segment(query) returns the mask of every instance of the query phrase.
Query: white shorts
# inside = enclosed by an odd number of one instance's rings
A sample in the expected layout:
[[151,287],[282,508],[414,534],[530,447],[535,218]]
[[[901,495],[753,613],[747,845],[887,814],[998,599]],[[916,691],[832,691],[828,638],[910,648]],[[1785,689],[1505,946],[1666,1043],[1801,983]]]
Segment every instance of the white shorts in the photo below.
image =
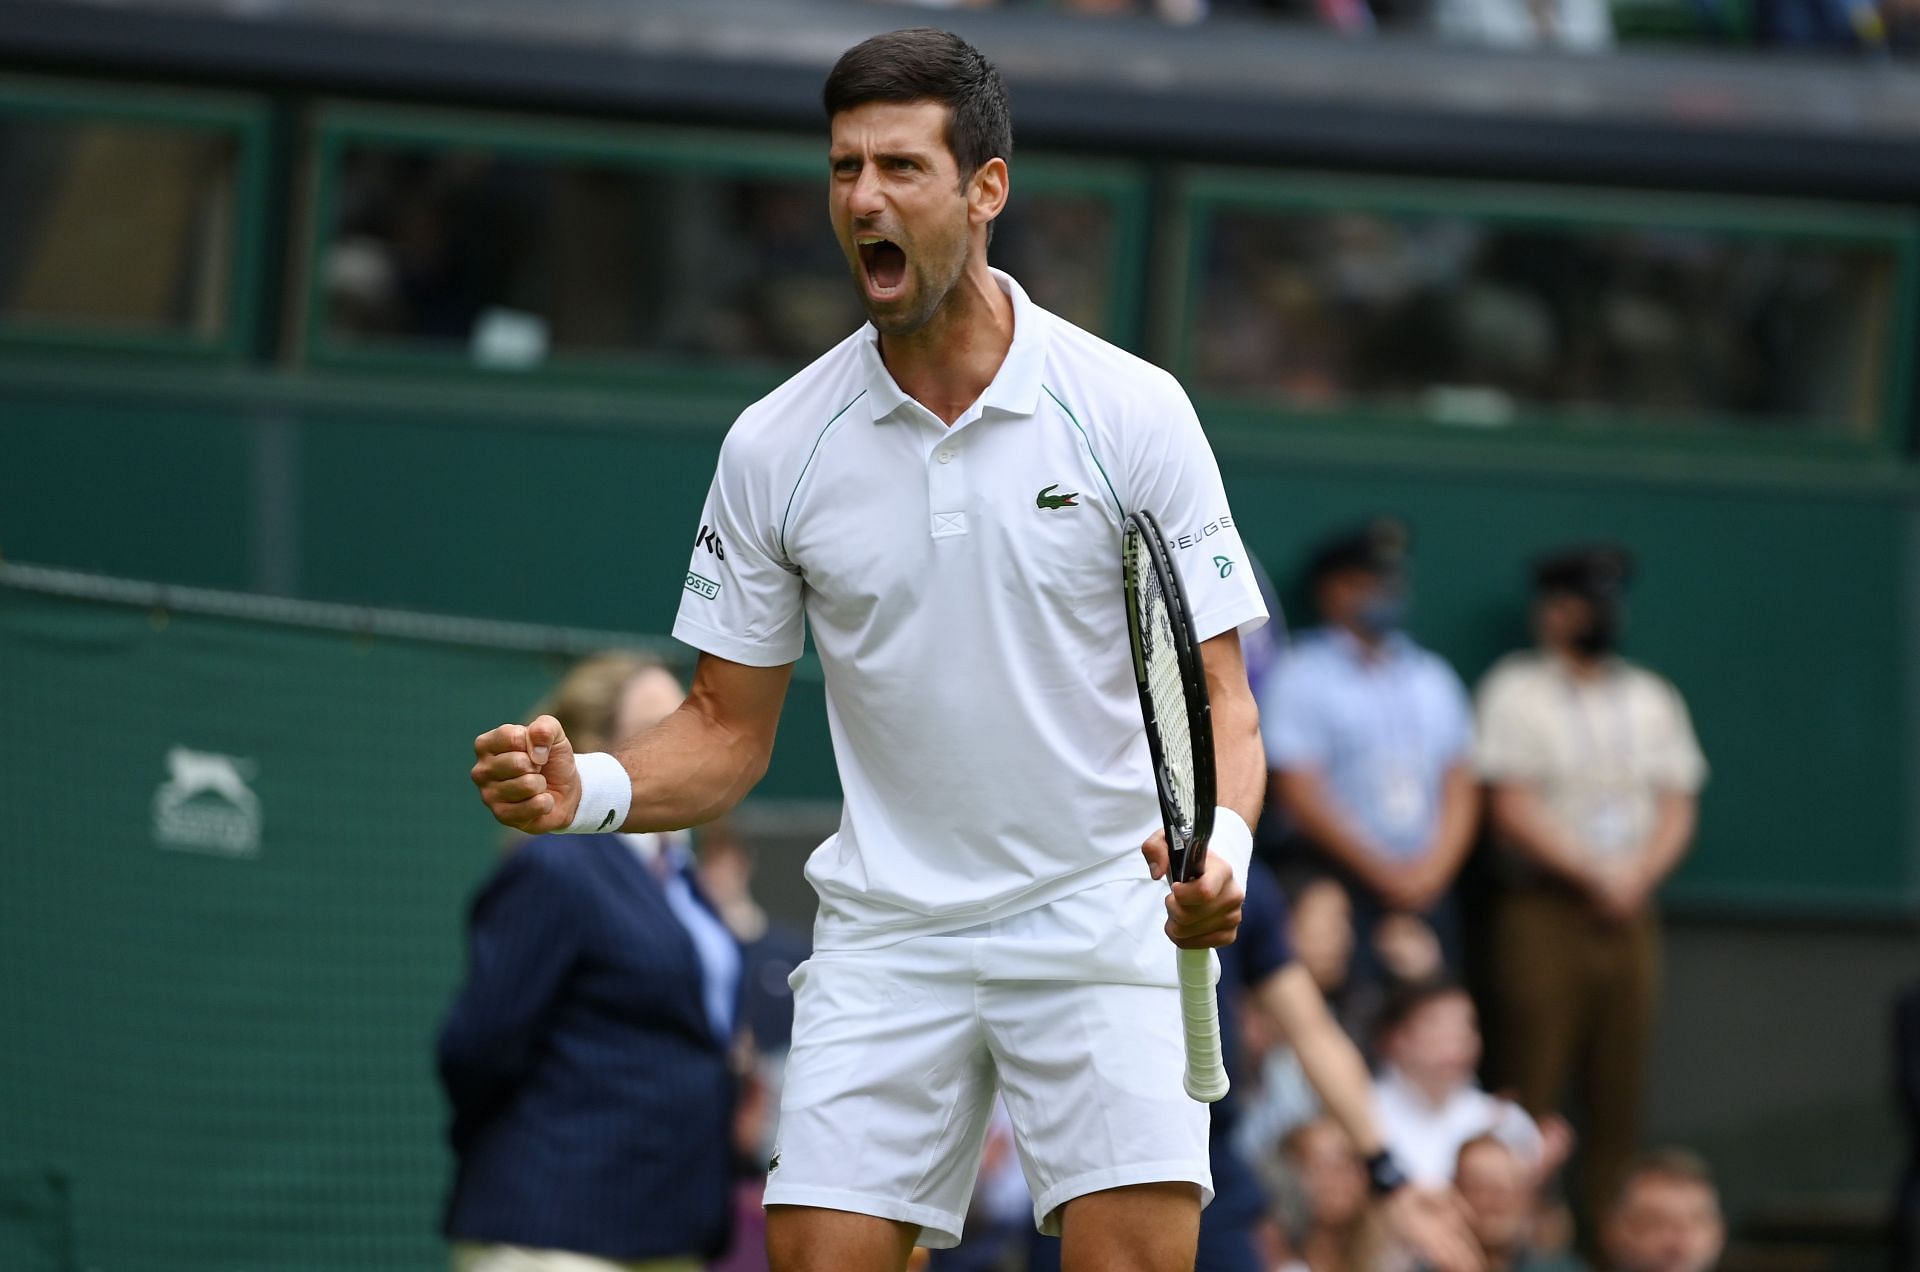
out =
[[1195,1182],[1209,1202],[1208,1110],[1183,1090],[1184,1051],[1174,949],[1164,934],[1166,885],[1142,878],[1101,884],[1022,914],[952,934],[914,938],[883,948],[817,954],[794,972],[795,1024],[765,1202],[844,1210],[918,1224],[921,1244],[940,1249],[958,1244],[996,1091],[1004,1094],[1040,1231],[1058,1233],[1058,1210],[1075,1196],[1136,1183]]

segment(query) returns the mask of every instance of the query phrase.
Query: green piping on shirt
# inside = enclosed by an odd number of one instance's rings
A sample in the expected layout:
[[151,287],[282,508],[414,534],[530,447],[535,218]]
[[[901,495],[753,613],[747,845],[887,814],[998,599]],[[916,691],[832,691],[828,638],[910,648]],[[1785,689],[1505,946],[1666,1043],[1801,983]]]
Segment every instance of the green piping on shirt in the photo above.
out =
[[815,442],[791,492],[779,531],[779,545],[782,556],[787,556],[785,533],[797,493],[826,433],[839,418],[866,394],[868,390],[864,389],[828,420],[816,437]]
[[1067,416],[1081,436],[1093,461],[1108,489],[1119,515],[1123,518],[1127,515],[1127,510],[1112,486],[1111,481],[1086,432],[1072,412],[1051,388],[1042,384],[1043,389],[1055,402]]

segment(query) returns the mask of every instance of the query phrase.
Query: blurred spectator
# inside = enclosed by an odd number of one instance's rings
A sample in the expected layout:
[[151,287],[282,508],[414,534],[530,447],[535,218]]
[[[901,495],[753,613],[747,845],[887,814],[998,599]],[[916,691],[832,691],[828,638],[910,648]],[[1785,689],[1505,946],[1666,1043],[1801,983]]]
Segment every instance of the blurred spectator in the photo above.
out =
[[744,958],[741,1016],[758,1052],[779,1056],[790,1047],[793,1007],[788,977],[811,953],[808,933],[770,917],[751,892],[756,862],[752,849],[726,821],[706,828],[700,839],[697,872],[702,890],[742,947]]
[[1282,1154],[1287,1170],[1285,1186],[1277,1190],[1282,1194],[1283,1223],[1294,1258],[1281,1272],[1354,1272],[1375,1267],[1380,1241],[1366,1223],[1369,1198],[1367,1169],[1349,1136],[1334,1120],[1322,1118],[1295,1128],[1282,1142]]
[[1434,0],[1433,29],[1441,38],[1507,48],[1551,46],[1585,52],[1604,52],[1613,48],[1614,34],[1611,10],[1604,0]]
[[1058,7],[1068,12],[1087,15],[1110,16],[1149,14],[1167,22],[1184,24],[1197,21],[1208,15],[1208,0],[1057,0]]
[[[742,962],[738,945],[695,885],[684,834],[534,837],[513,847],[479,892],[470,913],[468,970],[439,1038],[439,1073],[453,1109],[451,1140],[458,1166],[444,1221],[457,1272],[528,1272],[548,1268],[694,1272],[727,1244],[731,1207],[729,1162],[734,1096],[729,1056]],[[583,749],[608,749],[671,713],[685,695],[673,676],[653,660],[616,652],[585,660],[569,672],[546,707]]]
[[1606,1218],[1603,1235],[1608,1272],[1709,1272],[1718,1264],[1725,1242],[1725,1231],[1716,1187],[1707,1164],[1693,1153],[1670,1149],[1646,1155],[1629,1168],[1620,1192]]
[[[1356,968],[1365,978],[1384,961],[1376,937],[1386,915],[1417,916],[1435,931],[1449,966],[1459,967],[1458,919],[1449,890],[1470,846],[1479,801],[1468,760],[1472,729],[1466,693],[1454,670],[1403,632],[1408,605],[1407,531],[1397,520],[1381,519],[1322,544],[1309,566],[1309,580],[1324,626],[1303,636],[1282,663],[1261,703],[1275,794],[1309,847],[1344,877],[1352,890],[1360,939]],[[1387,929],[1403,950],[1409,923]]]
[[1908,1140],[1908,1158],[1895,1210],[1895,1267],[1903,1272],[1920,1272],[1920,982],[1905,990],[1895,1006],[1895,1069]]
[[1387,1143],[1417,1183],[1441,1186],[1452,1180],[1460,1147],[1476,1137],[1490,1134],[1513,1149],[1534,1173],[1558,1164],[1548,1161],[1541,1131],[1519,1106],[1480,1090],[1474,1077],[1481,1055],[1481,1039],[1473,1002],[1457,983],[1441,980],[1402,988],[1388,1001],[1379,1023],[1379,1048],[1383,1066],[1375,1085],[1376,1104]]
[[1484,1134],[1469,1141],[1459,1149],[1455,1171],[1455,1186],[1470,1215],[1471,1225],[1487,1261],[1487,1272],[1584,1272],[1583,1265],[1569,1253],[1541,1251],[1533,1240],[1540,1197],[1536,1171],[1507,1143],[1495,1135]]
[[[1877,296],[1885,258],[1812,241],[1738,236],[1714,229],[1521,223],[1409,206],[1398,209],[1271,207],[1220,208],[1209,213],[1197,292],[1191,388],[1312,413],[1360,409],[1441,422],[1525,427],[1563,411],[1590,421],[1617,414],[1679,427],[1712,416],[1758,428],[1867,433],[1880,408],[1862,353],[1884,310]],[[1914,11],[1920,0],[1883,0]]]
[[767,1167],[773,1151],[787,1055],[791,1044],[793,1005],[789,976],[810,954],[809,935],[769,916],[752,894],[755,854],[727,820],[705,827],[699,841],[697,875],[705,896],[741,945],[743,963],[736,1044],[738,1066],[751,1071],[743,1086],[734,1132],[736,1160],[735,1239],[725,1262],[713,1265],[709,1272],[762,1272],[766,1269],[764,1195]]
[[1480,690],[1480,767],[1490,787],[1490,819],[1512,881],[1495,914],[1493,963],[1501,1026],[1499,1068],[1527,1110],[1541,1118],[1559,1109],[1574,1073],[1583,1073],[1586,1138],[1580,1173],[1586,1219],[1596,1218],[1619,1189],[1640,1135],[1644,1073],[1659,990],[1661,949],[1654,891],[1682,860],[1692,840],[1705,765],[1680,694],[1666,680],[1617,656],[1631,559],[1617,547],[1593,547],[1555,553],[1535,566],[1533,623],[1539,649],[1509,656],[1491,669]]
[[[1270,1202],[1255,1166],[1280,1179],[1294,1178],[1297,1162],[1268,1163],[1263,1142],[1247,1146],[1237,1132],[1245,1055],[1236,1045],[1242,1013],[1263,1018],[1293,1050],[1313,1102],[1327,1110],[1325,1121],[1337,1129],[1341,1154],[1354,1157],[1359,1173],[1359,1209],[1364,1212],[1370,1196],[1380,1197],[1378,1237],[1420,1252],[1434,1267],[1465,1270],[1478,1267],[1477,1253],[1458,1209],[1444,1192],[1406,1184],[1411,1175],[1394,1156],[1375,1115],[1368,1072],[1358,1050],[1333,1018],[1317,980],[1290,949],[1285,900],[1269,869],[1257,860],[1249,868],[1243,919],[1237,941],[1220,949],[1218,1009],[1230,1086],[1227,1097],[1210,1106],[1210,1163],[1215,1197],[1202,1213],[1195,1272],[1259,1272],[1272,1245],[1282,1245],[1265,1214]],[[1060,1267],[1058,1241],[1036,1244],[1028,1272],[1049,1272]],[[1337,1173],[1322,1181],[1337,1195],[1341,1184]],[[1344,1201],[1328,1211],[1344,1213]]]
[[1888,41],[1887,15],[1894,10],[1892,5],[1885,10],[1873,0],[1760,0],[1754,9],[1759,41],[1770,45],[1833,50],[1884,48]]
[[[1243,1006],[1267,1017],[1293,1052],[1316,1097],[1362,1158],[1371,1191],[1382,1198],[1381,1218],[1394,1238],[1427,1257],[1437,1267],[1464,1269],[1479,1266],[1470,1237],[1450,1201],[1428,1189],[1404,1186],[1408,1179],[1447,1188],[1448,1179],[1424,1180],[1401,1159],[1376,1110],[1364,1059],[1332,1015],[1317,980],[1288,946],[1285,902],[1277,882],[1263,863],[1253,862],[1246,878],[1243,917],[1238,939],[1219,950],[1221,970],[1218,1004],[1222,1037],[1231,1044],[1243,1035],[1236,1025]],[[1202,1215],[1196,1272],[1258,1272],[1263,1199],[1258,1181],[1234,1134],[1239,1102],[1230,1089],[1228,1097],[1211,1105],[1210,1153],[1215,1199]],[[1229,1045],[1226,1052],[1229,1076],[1238,1085],[1245,1070],[1239,1047]]]
[[[1372,1010],[1356,1003],[1371,1002],[1371,987],[1350,988],[1348,976],[1354,942],[1350,903],[1343,887],[1329,876],[1312,873],[1287,888],[1288,936],[1296,960],[1307,971],[1347,1035],[1354,1040],[1371,1039]],[[1233,1133],[1236,1145],[1246,1161],[1258,1163],[1294,1128],[1321,1115],[1322,1105],[1304,1070],[1298,1052],[1280,1032],[1269,1013],[1247,1012],[1240,1042],[1252,1079],[1245,1084],[1240,1117]]]
[[[1210,1106],[1210,1161],[1215,1197],[1202,1214],[1195,1272],[1256,1272],[1258,1260],[1256,1231],[1265,1215],[1266,1199],[1236,1136],[1247,1057],[1239,1045],[1243,1005],[1257,1007],[1246,1016],[1264,1016],[1283,1032],[1290,1022],[1311,1032],[1316,1021],[1284,1021],[1285,1002],[1277,1012],[1266,1006],[1263,985],[1283,975],[1296,959],[1287,939],[1287,908],[1278,884],[1266,866],[1258,861],[1249,864],[1239,937],[1219,950],[1219,1023],[1231,1087],[1224,1098]],[[1318,998],[1318,990],[1309,977],[1305,992]],[[1318,1017],[1325,1017],[1324,1007],[1316,1003]]]
[[1887,44],[1894,52],[1910,56],[1920,55],[1920,0],[1883,0],[1882,8],[1887,30]]

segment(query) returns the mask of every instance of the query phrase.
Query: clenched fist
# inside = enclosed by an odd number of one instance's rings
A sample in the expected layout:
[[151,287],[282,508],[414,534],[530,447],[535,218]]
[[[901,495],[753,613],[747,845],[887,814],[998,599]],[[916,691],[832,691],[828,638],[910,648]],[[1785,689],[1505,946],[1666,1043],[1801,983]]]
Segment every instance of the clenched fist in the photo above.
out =
[[[1165,905],[1169,916],[1164,930],[1175,945],[1188,950],[1214,948],[1233,943],[1240,923],[1245,893],[1226,857],[1209,852],[1200,879],[1173,884]],[[1164,878],[1169,868],[1169,855],[1165,832],[1157,829],[1141,847],[1153,879]]]
[[474,744],[476,760],[470,775],[487,807],[501,824],[529,834],[543,834],[567,829],[576,814],[581,795],[573,748],[557,718],[544,714],[528,725],[505,724],[477,737]]

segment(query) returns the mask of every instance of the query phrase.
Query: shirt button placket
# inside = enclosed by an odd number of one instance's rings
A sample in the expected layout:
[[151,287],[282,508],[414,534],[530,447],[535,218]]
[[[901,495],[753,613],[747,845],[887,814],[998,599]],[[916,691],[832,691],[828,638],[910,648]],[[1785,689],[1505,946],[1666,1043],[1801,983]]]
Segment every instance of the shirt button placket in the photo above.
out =
[[956,437],[945,436],[937,443],[927,466],[928,479],[928,506],[931,514],[930,535],[936,539],[968,533],[964,474],[965,466]]

